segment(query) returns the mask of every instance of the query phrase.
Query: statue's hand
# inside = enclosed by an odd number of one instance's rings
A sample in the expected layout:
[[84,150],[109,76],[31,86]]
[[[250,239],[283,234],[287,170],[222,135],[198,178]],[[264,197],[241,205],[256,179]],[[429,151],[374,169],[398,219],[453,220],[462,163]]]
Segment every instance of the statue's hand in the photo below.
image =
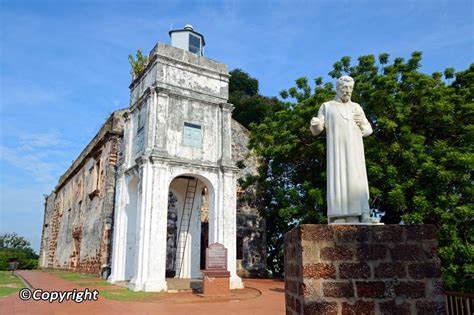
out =
[[359,126],[361,125],[363,121],[363,117],[362,113],[358,112],[357,112],[353,114],[353,119],[355,123]]
[[320,124],[321,122],[319,118],[315,117],[314,116],[311,120],[311,126],[315,126]]

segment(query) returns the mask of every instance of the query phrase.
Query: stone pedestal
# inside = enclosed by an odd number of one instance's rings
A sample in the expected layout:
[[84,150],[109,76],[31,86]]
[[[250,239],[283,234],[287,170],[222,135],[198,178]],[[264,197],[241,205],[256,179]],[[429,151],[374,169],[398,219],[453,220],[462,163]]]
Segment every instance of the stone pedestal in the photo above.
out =
[[285,286],[286,314],[445,314],[444,294],[442,288],[440,262],[436,255],[437,242],[435,237],[436,231],[434,225],[380,225],[376,226],[336,225],[301,225],[285,234]]
[[229,281],[230,275],[230,271],[202,271],[204,276],[203,281],[203,295],[228,295],[229,293],[230,282]]

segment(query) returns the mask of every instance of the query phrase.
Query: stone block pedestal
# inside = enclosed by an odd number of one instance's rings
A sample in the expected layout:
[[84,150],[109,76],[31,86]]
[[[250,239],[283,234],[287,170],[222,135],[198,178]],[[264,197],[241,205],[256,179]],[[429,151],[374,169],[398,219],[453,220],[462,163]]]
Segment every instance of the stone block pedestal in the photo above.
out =
[[440,262],[436,255],[437,244],[435,227],[431,225],[381,225],[373,226],[351,225],[301,225],[285,234],[285,286],[286,314],[409,314],[445,314],[444,294],[442,288]]
[[230,284],[229,280],[230,276],[230,272],[226,271],[202,271],[203,275],[204,275],[203,280],[203,295],[227,295],[231,292],[229,290]]

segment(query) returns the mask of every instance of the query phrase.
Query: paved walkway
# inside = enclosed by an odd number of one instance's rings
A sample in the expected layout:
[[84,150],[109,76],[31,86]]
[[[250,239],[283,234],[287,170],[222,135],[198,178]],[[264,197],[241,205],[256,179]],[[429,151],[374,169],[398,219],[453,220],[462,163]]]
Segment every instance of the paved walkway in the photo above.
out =
[[[89,315],[98,314],[170,314],[176,315],[185,314],[201,315],[208,314],[241,314],[276,315],[285,313],[284,298],[284,281],[257,279],[247,279],[243,281],[245,286],[260,290],[262,294],[260,297],[246,300],[233,300],[226,302],[188,303],[178,303],[179,301],[156,303],[129,302],[110,300],[99,297],[98,301],[85,301],[79,304],[72,301],[66,301],[62,303],[55,302],[51,303],[43,301],[21,301],[17,294],[0,299],[0,314],[13,314],[17,315],[28,314],[85,314]],[[63,291],[75,289],[84,291],[84,287],[76,287],[74,283],[44,272],[34,271],[18,271],[34,288],[40,288],[44,290],[59,290]]]

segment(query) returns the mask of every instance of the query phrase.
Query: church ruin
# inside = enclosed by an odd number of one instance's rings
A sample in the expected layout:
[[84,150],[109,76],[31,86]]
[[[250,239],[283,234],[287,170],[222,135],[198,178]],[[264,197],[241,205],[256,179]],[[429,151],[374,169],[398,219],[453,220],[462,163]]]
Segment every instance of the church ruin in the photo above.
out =
[[113,112],[98,133],[60,179],[53,192],[46,197],[43,229],[39,263],[41,268],[57,268],[89,273],[107,275],[110,282],[129,281],[129,288],[138,291],[167,291],[166,278],[200,278],[204,263],[205,249],[211,243],[222,243],[228,250],[227,264],[231,275],[230,288],[242,288],[241,276],[263,276],[265,272],[265,223],[254,207],[240,197],[244,193],[237,183],[238,179],[256,173],[257,161],[247,156],[248,131],[231,117],[233,106],[227,103],[229,75],[226,64],[203,57],[204,37],[193,30],[190,25],[183,29],[170,31],[171,45],[159,43],[150,51],[148,64],[142,73],[134,78],[130,86],[131,94],[130,107]]

